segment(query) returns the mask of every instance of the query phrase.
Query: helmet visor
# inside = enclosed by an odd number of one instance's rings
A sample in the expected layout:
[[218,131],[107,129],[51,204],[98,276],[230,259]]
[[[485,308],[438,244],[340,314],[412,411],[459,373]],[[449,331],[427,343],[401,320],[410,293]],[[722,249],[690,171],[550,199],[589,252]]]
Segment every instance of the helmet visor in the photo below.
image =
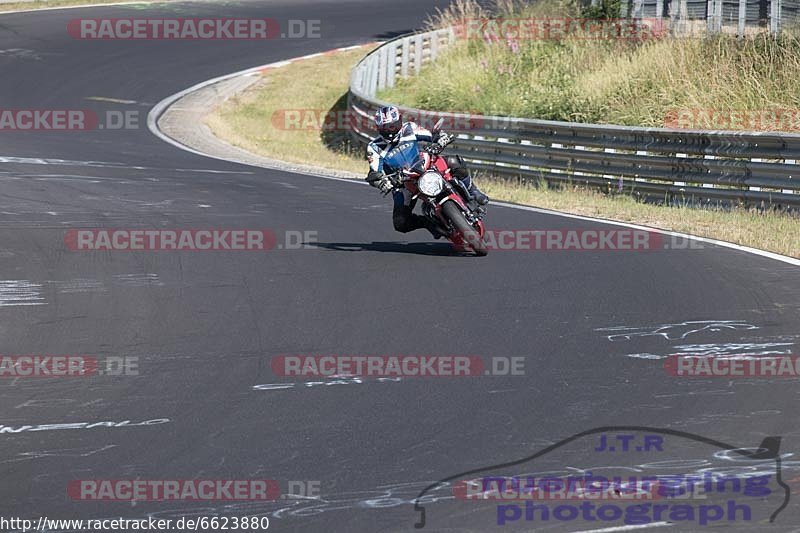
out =
[[383,124],[378,126],[378,131],[381,136],[386,137],[391,137],[397,135],[400,131],[402,124],[400,120]]

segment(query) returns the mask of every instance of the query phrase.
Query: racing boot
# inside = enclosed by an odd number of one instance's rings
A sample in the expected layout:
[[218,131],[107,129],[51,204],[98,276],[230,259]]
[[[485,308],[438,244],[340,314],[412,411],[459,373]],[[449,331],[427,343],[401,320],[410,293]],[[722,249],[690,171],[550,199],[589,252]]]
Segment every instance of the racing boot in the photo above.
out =
[[478,205],[483,206],[487,205],[490,201],[489,197],[478,188],[475,184],[470,175],[460,179],[462,183],[468,191],[471,197],[476,201]]
[[427,217],[420,217],[422,223],[425,228],[430,232],[434,239],[438,240],[447,236],[441,229],[438,223],[431,219]]
[[469,190],[470,194],[476,201],[479,205],[484,206],[488,204],[490,200],[490,198],[473,184],[472,182],[472,186]]

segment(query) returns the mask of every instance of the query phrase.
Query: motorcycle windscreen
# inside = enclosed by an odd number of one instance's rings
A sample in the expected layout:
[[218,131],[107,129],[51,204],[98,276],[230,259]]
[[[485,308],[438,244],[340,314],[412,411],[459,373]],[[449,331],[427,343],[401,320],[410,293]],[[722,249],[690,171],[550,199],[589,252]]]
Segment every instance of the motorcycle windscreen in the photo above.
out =
[[417,173],[424,173],[424,161],[421,155],[418,144],[416,140],[404,141],[387,153],[384,159],[384,166],[386,171],[411,170]]

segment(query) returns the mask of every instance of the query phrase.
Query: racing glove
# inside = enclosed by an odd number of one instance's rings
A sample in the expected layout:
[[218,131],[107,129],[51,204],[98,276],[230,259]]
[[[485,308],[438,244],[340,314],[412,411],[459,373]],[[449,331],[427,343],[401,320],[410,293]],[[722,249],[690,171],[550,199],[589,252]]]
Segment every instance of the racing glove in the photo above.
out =
[[428,150],[431,153],[436,155],[440,154],[445,147],[453,141],[453,137],[445,132],[441,132],[438,136],[436,141],[429,145]]
[[366,179],[367,182],[374,187],[378,188],[381,192],[385,195],[392,191],[393,187],[391,182],[382,172],[376,171],[370,171]]
[[377,188],[385,195],[389,194],[393,189],[394,187],[388,177],[384,177],[379,181],[377,183]]
[[453,136],[445,132],[442,132],[438,137],[437,141],[436,142],[443,147],[443,148],[449,144],[454,140]]

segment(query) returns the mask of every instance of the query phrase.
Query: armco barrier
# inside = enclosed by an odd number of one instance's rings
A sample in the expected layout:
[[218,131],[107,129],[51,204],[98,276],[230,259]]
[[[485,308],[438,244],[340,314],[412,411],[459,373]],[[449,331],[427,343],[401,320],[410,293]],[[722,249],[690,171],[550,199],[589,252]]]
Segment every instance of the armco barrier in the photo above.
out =
[[[743,204],[765,203],[800,206],[800,135],[787,133],[685,130],[599,125],[491,116],[472,117],[468,122],[463,114],[426,111],[400,106],[404,112],[413,116],[433,116],[446,118],[449,132],[457,135],[459,139],[447,150],[467,158],[471,168],[493,175],[520,180],[582,184],[655,197],[730,201]],[[356,142],[366,144],[376,133],[369,125],[377,107],[390,104],[375,97],[379,90],[393,85],[398,78],[417,74],[423,65],[436,59],[438,53],[457,40],[453,30],[437,30],[403,37],[387,42],[362,59],[352,71],[348,99],[349,113],[365,120],[352,120],[351,135]]]

